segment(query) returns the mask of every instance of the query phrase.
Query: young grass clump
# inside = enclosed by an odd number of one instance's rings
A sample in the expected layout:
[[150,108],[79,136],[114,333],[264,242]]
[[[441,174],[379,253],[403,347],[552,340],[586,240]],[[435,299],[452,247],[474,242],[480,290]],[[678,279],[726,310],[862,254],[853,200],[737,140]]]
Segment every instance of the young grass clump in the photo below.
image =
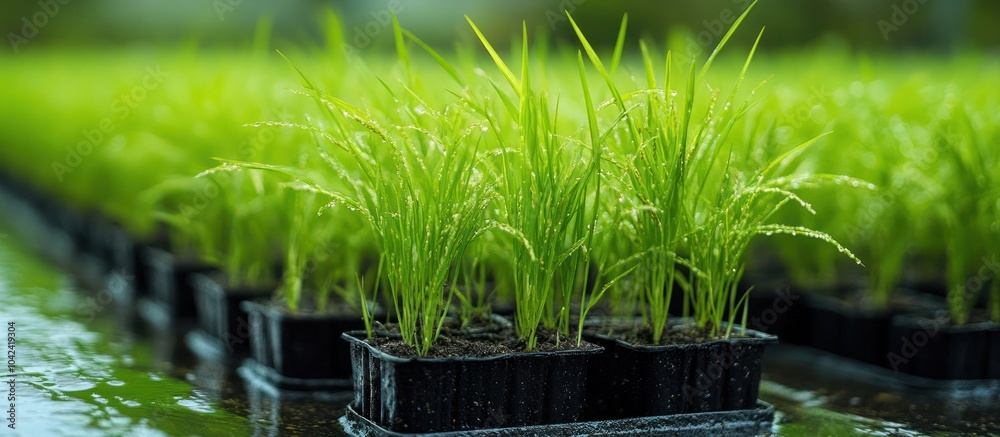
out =
[[[467,117],[468,109],[459,101],[435,108],[412,90],[413,83],[401,80],[396,90],[382,82],[378,83],[399,105],[366,110],[338,98],[324,94],[306,79],[304,94],[312,98],[322,111],[320,119],[295,126],[314,132],[318,153],[327,168],[322,170],[338,176],[333,184],[314,178],[300,169],[245,163],[239,165],[275,170],[293,175],[315,191],[329,197],[332,205],[341,205],[364,218],[380,252],[379,274],[387,283],[388,299],[395,311],[403,341],[419,355],[426,355],[438,337],[459,278],[458,269],[467,248],[486,228],[485,209],[491,198],[491,185],[477,168],[482,130]],[[365,317],[370,328],[372,314],[365,310]]]
[[1000,291],[996,278],[996,236],[992,232],[998,206],[997,154],[994,146],[989,145],[996,137],[990,137],[991,129],[986,127],[984,114],[972,114],[947,101],[933,141],[941,142],[944,157],[936,179],[942,186],[936,209],[944,225],[947,257],[947,297],[952,323],[962,325],[969,323],[982,293],[989,288],[988,281],[992,280],[992,287],[989,291],[989,317],[995,321],[1000,320]]
[[[627,176],[619,183],[632,204],[626,216],[632,216],[630,237],[635,241],[640,258],[636,284],[643,301],[645,320],[652,331],[655,343],[659,343],[666,328],[671,295],[677,279],[676,266],[685,266],[690,273],[679,281],[685,292],[683,313],[690,311],[698,327],[718,336],[728,314],[728,323],[724,335],[728,337],[744,302],[736,287],[743,270],[743,255],[755,235],[785,234],[810,237],[826,241],[856,260],[852,254],[827,234],[807,228],[768,223],[773,215],[787,203],[794,202],[811,211],[811,207],[791,190],[801,187],[839,181],[857,181],[839,176],[809,174],[790,176],[784,174],[791,160],[813,141],[802,144],[758,168],[742,168],[733,161],[744,152],[734,145],[729,136],[736,123],[748,114],[751,102],[749,98],[737,106],[735,100],[756,48],[755,44],[744,64],[736,85],[723,102],[718,101],[718,91],[712,91],[702,124],[693,123],[696,83],[701,81],[715,57],[750,9],[735,22],[698,74],[692,63],[683,96],[669,88],[672,64],[670,52],[666,55],[663,87],[658,86],[648,49],[642,48],[648,88],[627,94],[621,93],[578,27],[573,25],[593,64],[601,72],[624,119],[615,162]],[[646,111],[630,111],[636,106],[646,106]]]
[[[519,76],[514,74],[471,20],[468,21],[502,74],[513,96],[493,84],[497,96],[503,104],[502,112],[496,115],[483,99],[468,97],[477,113],[486,121],[496,143],[496,167],[491,171],[499,177],[500,213],[498,227],[510,235],[513,264],[513,285],[516,305],[515,322],[518,335],[525,340],[527,351],[537,347],[540,326],[557,333],[557,342],[570,335],[571,303],[577,292],[581,292],[582,313],[597,300],[586,300],[585,282],[588,276],[597,206],[588,212],[588,199],[600,200],[600,173],[601,153],[592,106],[581,59],[580,66],[585,98],[589,111],[591,147],[586,147],[583,141],[563,134],[558,129],[559,99],[536,87],[532,74],[526,27],[522,29],[521,67]],[[577,334],[577,345],[583,339]]]

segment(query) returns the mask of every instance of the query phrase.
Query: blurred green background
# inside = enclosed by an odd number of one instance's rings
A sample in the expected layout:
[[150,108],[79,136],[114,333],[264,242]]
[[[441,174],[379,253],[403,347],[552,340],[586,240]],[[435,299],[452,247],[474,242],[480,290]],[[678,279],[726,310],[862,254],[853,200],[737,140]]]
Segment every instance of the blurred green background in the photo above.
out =
[[[455,41],[472,37],[462,15],[470,15],[492,39],[509,41],[524,20],[532,30],[549,29],[556,40],[572,36],[561,10],[571,10],[593,42],[612,43],[620,16],[627,11],[630,16],[630,33],[663,41],[672,29],[685,28],[684,39],[695,39],[702,47],[713,47],[730,22],[749,5],[750,0],[663,1],[659,0],[614,1],[590,0],[525,0],[458,2],[438,0],[384,0],[366,1],[290,0],[281,2],[258,0],[108,0],[97,2],[66,0],[5,1],[0,8],[0,26],[6,36],[8,49],[17,52],[38,46],[105,46],[146,44],[165,45],[195,42],[199,45],[238,46],[248,42],[260,17],[271,17],[274,21],[274,45],[306,45],[323,40],[318,18],[324,9],[335,8],[344,18],[348,43],[360,49],[389,46],[392,32],[387,32],[389,11],[395,11],[404,27],[439,47],[448,47]],[[748,21],[748,29],[767,27],[764,49],[807,47],[822,43],[873,52],[904,49],[946,51],[967,49],[990,50],[1000,49],[1000,2],[993,0],[762,0]],[[755,36],[753,31],[736,35],[745,41]]]

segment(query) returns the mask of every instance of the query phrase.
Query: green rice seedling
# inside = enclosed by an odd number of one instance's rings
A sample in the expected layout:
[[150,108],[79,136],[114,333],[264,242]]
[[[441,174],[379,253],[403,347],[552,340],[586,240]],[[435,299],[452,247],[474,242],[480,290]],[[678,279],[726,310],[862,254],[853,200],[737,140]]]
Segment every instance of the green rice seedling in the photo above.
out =
[[[768,236],[779,234],[814,238],[830,244],[860,265],[860,260],[828,234],[805,227],[771,223],[771,219],[785,204],[792,203],[814,213],[812,206],[794,193],[800,189],[828,185],[861,186],[875,188],[870,183],[844,176],[811,173],[789,174],[788,170],[794,157],[804,152],[816,139],[792,148],[762,167],[740,168],[734,161],[733,147],[725,142],[735,121],[746,114],[749,100],[735,108],[734,100],[741,78],[719,111],[715,103],[710,104],[707,124],[701,126],[692,144],[691,179],[686,183],[691,189],[686,207],[691,228],[688,235],[692,270],[687,299],[692,305],[692,314],[697,324],[713,335],[718,335],[727,314],[728,318],[724,334],[727,338],[732,332],[736,317],[742,313],[742,326],[746,321],[746,306],[736,287],[744,270],[743,257],[753,237],[761,234]],[[739,78],[744,76],[754,52],[752,48]]]
[[497,239],[501,237],[495,232],[485,232],[468,250],[461,274],[460,286],[455,291],[455,298],[458,302],[458,314],[463,328],[469,326],[474,322],[488,319],[494,310],[494,305],[500,304],[505,310],[507,306],[513,307],[514,297],[509,294],[512,289],[512,265],[504,246]]
[[[969,323],[976,305],[989,277],[984,277],[983,273],[990,256],[995,256],[995,247],[988,247],[995,239],[989,239],[992,224],[990,220],[995,220],[997,184],[994,167],[998,161],[998,157],[986,134],[990,130],[982,125],[986,121],[978,114],[972,114],[951,102],[945,102],[950,111],[944,115],[934,140],[944,142],[944,164],[940,168],[936,178],[943,186],[937,208],[946,230],[947,270],[948,286],[947,297],[952,323],[962,325]],[[996,288],[994,283],[990,308],[991,317],[998,315]]]
[[[275,191],[259,172],[239,172],[221,175],[208,172],[195,177],[173,179],[150,189],[144,196],[151,206],[159,211],[158,216],[170,226],[171,249],[182,256],[190,257],[221,267],[228,275],[229,285],[236,287],[269,285],[275,278],[275,229],[279,221],[278,215],[281,210],[275,207],[280,200],[267,193]],[[204,191],[206,186],[215,188],[216,197],[192,203],[198,192]]]
[[[582,141],[558,132],[559,104],[533,82],[526,26],[522,28],[521,67],[519,76],[515,75],[472,21],[468,21],[504,77],[512,95],[493,84],[497,96],[503,104],[503,111],[497,115],[481,98],[467,97],[467,101],[475,101],[474,109],[487,121],[497,143],[497,168],[492,171],[500,177],[500,216],[498,226],[512,237],[513,285],[516,305],[515,320],[518,335],[525,340],[527,351],[537,347],[540,326],[558,332],[557,338],[570,335],[570,314],[572,300],[584,287],[590,266],[590,249],[593,245],[596,207],[588,215],[588,200],[593,192],[599,200],[601,150],[599,137],[581,60],[580,66],[585,98],[591,123],[588,131],[591,147],[586,147]],[[597,301],[581,296],[581,312]],[[577,345],[583,339],[577,334]]]
[[[257,200],[260,205],[247,220],[256,222],[252,229],[233,225],[240,230],[239,239],[255,234],[261,253],[280,253],[284,271],[276,296],[290,313],[325,313],[331,311],[361,311],[359,281],[364,273],[361,261],[375,249],[370,247],[371,237],[358,217],[341,205],[329,204],[329,197],[312,186],[301,182],[285,182],[273,177],[264,179],[268,182],[259,188],[266,192],[258,195],[256,199],[245,199],[232,208],[237,211]],[[261,169],[286,176],[294,172],[262,165],[239,162],[235,165],[225,164],[203,172],[199,177],[226,177],[237,182],[243,175],[256,175],[258,179],[262,177]],[[326,187],[341,186],[317,169],[310,161],[324,163],[323,158],[314,152],[312,143],[299,154],[298,171],[293,174]],[[258,128],[294,125],[286,121],[251,123]],[[238,187],[228,187],[227,196],[235,196],[239,194]],[[277,256],[272,256],[269,265],[274,267]]]
[[[986,217],[992,217],[992,222],[988,223],[990,230],[988,241],[992,241],[993,248],[1000,246],[1000,192],[994,191],[990,197],[993,203],[992,212]],[[995,323],[1000,323],[1000,276],[1000,272],[994,271],[992,276],[989,300],[989,316],[991,321]],[[998,163],[993,175],[994,181],[1000,181],[1000,163]],[[988,254],[990,261],[997,261],[993,254]]]
[[279,293],[292,313],[307,310],[318,313],[330,311],[336,306],[349,310],[362,311],[360,280],[365,274],[362,262],[375,249],[370,247],[371,237],[356,215],[338,205],[329,205],[328,196],[316,192],[307,185],[292,183],[285,186],[283,211],[287,211],[282,224],[288,231],[284,249],[285,271]]
[[[913,236],[900,231],[914,226],[910,224],[914,217],[920,216],[920,203],[931,196],[936,188],[922,177],[923,171],[915,167],[907,158],[911,152],[930,145],[916,141],[925,131],[921,126],[903,123],[899,118],[889,121],[888,132],[892,132],[892,137],[879,135],[875,143],[869,143],[869,157],[876,157],[876,162],[866,177],[880,187],[874,199],[891,199],[879,213],[862,231],[862,252],[869,265],[868,297],[873,308],[881,310],[888,309],[900,286],[907,254],[913,247]],[[904,131],[910,133],[907,141],[900,141]],[[879,147],[874,144],[893,144],[895,139],[896,147],[888,146]]]
[[[289,311],[295,313],[300,311],[303,293],[304,277],[309,259],[318,244],[312,235],[318,231],[309,227],[315,222],[314,216],[318,214],[324,203],[318,194],[304,191],[291,190],[285,193],[284,209],[290,213],[285,216],[285,225],[288,230],[288,236],[284,250],[284,259],[285,269],[281,286],[278,290]],[[322,312],[326,307],[326,298],[329,289],[324,288],[317,290],[318,294],[314,303],[317,312]]]
[[271,285],[276,278],[275,266],[277,265],[275,253],[276,237],[281,236],[273,231],[280,222],[279,212],[272,209],[281,199],[274,199],[273,181],[268,184],[260,172],[237,173],[231,180],[229,190],[224,196],[229,208],[228,223],[218,223],[218,228],[210,230],[224,235],[224,245],[220,250],[217,261],[228,274],[231,286],[240,287],[254,287]]
[[814,89],[803,96],[795,95],[809,89],[782,89],[782,96],[793,107],[812,105],[810,116],[781,120],[796,126],[797,135],[831,132],[812,148],[812,152],[798,160],[798,167],[803,170],[850,174],[875,184],[877,190],[851,190],[856,187],[868,187],[864,182],[835,184],[801,193],[801,197],[822,213],[816,215],[797,209],[785,209],[775,219],[827,231],[837,240],[847,242],[868,264],[867,270],[844,268],[832,257],[836,253],[800,239],[781,239],[773,244],[790,272],[793,283],[801,289],[831,291],[854,287],[866,292],[862,304],[870,309],[886,310],[898,292],[908,254],[914,247],[912,234],[899,231],[913,226],[912,217],[919,215],[919,203],[927,197],[928,187],[921,180],[921,171],[907,157],[922,146],[902,139],[923,128],[917,123],[909,123],[898,117],[887,118],[880,124],[872,121],[882,117],[888,93],[878,83],[859,82],[821,94]]
[[[390,299],[394,306],[404,341],[422,355],[427,353],[439,334],[451,297],[443,298],[446,283],[455,286],[458,276],[455,272],[468,246],[485,228],[484,212],[489,199],[490,185],[482,180],[476,169],[477,155],[475,132],[459,110],[448,108],[418,115],[419,98],[412,96],[414,104],[398,112],[394,132],[384,128],[356,108],[342,101],[318,97],[319,101],[342,111],[344,119],[335,119],[342,142],[334,137],[330,142],[351,151],[363,171],[363,176],[352,181],[353,193],[336,193],[335,199],[360,210],[366,216],[382,252],[381,269],[388,284]],[[354,136],[348,121],[359,124],[370,131],[367,139]]]
[[156,216],[171,228],[168,234],[171,251],[182,257],[218,264],[220,254],[225,246],[225,229],[232,224],[232,210],[226,207],[232,206],[223,198],[213,202],[206,202],[195,207],[190,202],[198,191],[215,184],[216,180],[208,177],[197,179],[193,175],[188,177],[177,176],[166,180],[143,193],[143,201],[149,209],[157,211]]
[[[365,110],[336,97],[324,95],[305,78],[306,94],[316,102],[322,112],[322,119],[297,126],[315,132],[320,155],[339,180],[335,185],[312,179],[300,169],[248,163],[237,164],[244,167],[269,169],[292,175],[316,191],[364,217],[381,253],[379,269],[387,284],[388,298],[395,311],[403,341],[419,355],[426,355],[436,340],[447,315],[458,275],[457,269],[470,243],[487,228],[484,214],[492,188],[477,168],[481,130],[466,115],[469,111],[459,103],[434,108],[413,91],[403,79],[396,90],[381,81],[385,91],[400,102],[398,107],[387,106],[380,111]],[[365,317],[370,327],[372,315],[366,311]],[[337,159],[346,155],[349,166]],[[406,60],[406,52],[401,50],[400,59]]]
[[[734,102],[756,48],[755,44],[743,66],[736,85],[726,100],[718,103],[718,91],[712,92],[703,124],[692,125],[696,84],[705,74],[715,57],[746,15],[737,20],[698,74],[692,63],[682,98],[670,89],[671,55],[667,53],[664,86],[658,86],[648,51],[644,49],[644,63],[649,90],[622,96],[610,76],[602,73],[627,123],[630,144],[623,151],[625,173],[629,175],[623,186],[628,187],[639,203],[633,208],[635,238],[643,247],[646,264],[638,270],[648,311],[646,318],[657,344],[664,333],[675,276],[674,265],[686,265],[690,270],[685,293],[697,325],[713,335],[718,335],[725,315],[729,315],[725,336],[729,335],[741,304],[736,287],[743,270],[743,255],[751,239],[758,234],[787,234],[817,238],[832,244],[852,258],[853,254],[826,234],[803,227],[769,224],[769,220],[785,203],[794,202],[811,209],[792,189],[837,180],[856,181],[848,178],[823,175],[783,176],[791,158],[803,151],[812,141],[796,147],[759,168],[741,169],[733,163],[736,152],[728,139],[735,123],[748,112],[750,99],[737,106]],[[644,120],[628,111],[630,97],[640,95],[647,107]],[[599,58],[573,23],[579,37],[595,66],[602,70]],[[682,248],[688,252],[688,258],[677,256]]]
[[796,195],[793,190],[808,185],[828,184],[833,182],[868,184],[845,176],[819,175],[797,175],[781,176],[782,165],[792,153],[800,151],[810,143],[806,143],[762,168],[740,171],[734,169],[731,156],[709,162],[696,162],[693,166],[700,169],[723,171],[719,178],[693,181],[699,195],[691,198],[689,219],[693,226],[688,235],[692,270],[687,300],[692,304],[692,314],[697,324],[713,335],[719,335],[723,320],[728,322],[724,335],[728,337],[732,331],[737,314],[743,314],[742,326],[746,323],[745,295],[741,298],[736,287],[744,270],[743,257],[752,238],[762,234],[766,236],[781,234],[814,238],[829,243],[860,265],[860,260],[828,234],[804,227],[770,223],[771,217],[790,201],[812,212],[812,207]]
[[[625,123],[620,132],[622,139],[609,158],[623,178],[615,186],[620,186],[617,202],[622,215],[631,218],[626,226],[620,226],[639,255],[635,274],[630,285],[639,302],[646,322],[652,329],[654,342],[659,343],[667,324],[669,308],[677,277],[675,268],[677,264],[691,265],[678,255],[681,250],[682,235],[685,231],[683,219],[684,183],[687,176],[687,155],[684,149],[690,121],[690,100],[678,106],[669,89],[671,60],[668,53],[663,86],[658,85],[651,57],[645,44],[641,45],[643,61],[648,89],[623,95],[575,22],[570,20],[589,57],[604,79],[613,96],[613,107],[622,113]],[[633,113],[631,108],[644,107],[645,111],[640,115]]]

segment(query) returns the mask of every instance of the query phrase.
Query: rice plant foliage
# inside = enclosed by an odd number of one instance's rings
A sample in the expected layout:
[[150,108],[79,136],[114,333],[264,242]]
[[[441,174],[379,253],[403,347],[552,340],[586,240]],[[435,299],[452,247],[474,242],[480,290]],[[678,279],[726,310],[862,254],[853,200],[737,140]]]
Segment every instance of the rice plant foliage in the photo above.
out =
[[[732,90],[720,101],[719,91],[710,87],[705,113],[695,121],[696,90],[720,50],[745,17],[749,9],[735,23],[699,71],[691,63],[682,94],[671,88],[672,56],[667,52],[662,82],[658,82],[647,46],[641,46],[647,88],[623,94],[577,25],[571,21],[591,61],[601,73],[613,97],[612,104],[621,110],[624,120],[614,142],[612,160],[624,176],[618,183],[620,190],[619,207],[626,208],[624,230],[634,242],[638,265],[634,286],[640,295],[645,319],[657,344],[662,339],[670,310],[693,316],[698,326],[717,336],[726,320],[725,337],[730,335],[736,317],[745,302],[736,287],[743,272],[744,254],[754,236],[782,234],[815,238],[829,243],[857,261],[853,254],[828,234],[803,227],[770,223],[774,214],[789,202],[813,212],[811,206],[793,192],[799,188],[836,182],[863,183],[844,176],[817,174],[786,174],[791,161],[814,141],[799,145],[758,168],[745,168],[737,159],[745,148],[733,144],[730,135],[736,123],[750,111],[753,92],[743,101],[736,100],[757,44],[751,50]],[[670,308],[674,286],[680,283],[685,294],[683,308]],[[689,273],[685,276],[677,275],[676,267],[683,266]]]
[[[526,27],[522,33],[520,76],[515,75],[471,20],[469,22],[505,79],[512,95],[494,84],[497,98],[503,102],[503,112],[496,114],[487,102],[470,95],[466,98],[487,123],[496,143],[496,158],[491,172],[499,176],[499,196],[500,212],[496,226],[512,237],[513,286],[516,306],[515,325],[528,350],[536,348],[539,327],[543,326],[564,336],[570,335],[571,302],[578,292],[582,293],[588,273],[596,210],[588,208],[588,199],[599,199],[601,147],[587,145],[599,135],[593,130],[591,139],[574,137],[571,133],[564,134],[558,130],[559,99],[534,86]],[[585,99],[590,100],[581,65]]]
[[[342,206],[365,219],[380,252],[379,276],[387,282],[388,300],[393,307],[404,342],[422,356],[429,351],[439,334],[448,311],[459,276],[458,269],[467,248],[487,227],[485,212],[494,186],[478,168],[483,131],[468,115],[471,111],[458,101],[436,108],[420,97],[401,79],[396,89],[383,82],[384,90],[400,105],[379,111],[363,109],[337,97],[325,95],[305,78],[306,88],[302,93],[316,101],[321,116],[307,124],[291,124],[314,133],[318,152],[330,172],[339,178],[335,183],[322,183],[301,169],[243,162],[237,166],[274,170],[293,176],[303,183],[332,200],[328,206]],[[372,316],[362,304],[370,328]]]

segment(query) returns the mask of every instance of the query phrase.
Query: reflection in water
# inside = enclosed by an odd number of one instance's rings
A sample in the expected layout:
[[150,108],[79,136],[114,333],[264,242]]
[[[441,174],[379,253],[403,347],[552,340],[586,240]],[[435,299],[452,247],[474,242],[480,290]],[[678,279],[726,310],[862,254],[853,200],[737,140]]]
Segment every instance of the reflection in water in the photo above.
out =
[[250,416],[256,425],[254,436],[305,435],[345,435],[338,421],[343,414],[347,401],[319,401],[287,394],[277,395],[271,390],[267,390],[247,382],[246,387],[250,409]]
[[217,401],[207,397],[176,377],[175,356],[166,361],[162,347],[159,353],[151,346],[169,342],[169,336],[152,342],[143,338],[136,338],[117,323],[120,315],[114,305],[104,306],[94,314],[81,314],[77,309],[84,308],[98,297],[76,291],[66,276],[31,256],[10,237],[0,245],[0,320],[17,322],[17,435],[76,436],[117,434],[138,435],[234,435],[248,433],[250,424],[247,418],[216,408]]

